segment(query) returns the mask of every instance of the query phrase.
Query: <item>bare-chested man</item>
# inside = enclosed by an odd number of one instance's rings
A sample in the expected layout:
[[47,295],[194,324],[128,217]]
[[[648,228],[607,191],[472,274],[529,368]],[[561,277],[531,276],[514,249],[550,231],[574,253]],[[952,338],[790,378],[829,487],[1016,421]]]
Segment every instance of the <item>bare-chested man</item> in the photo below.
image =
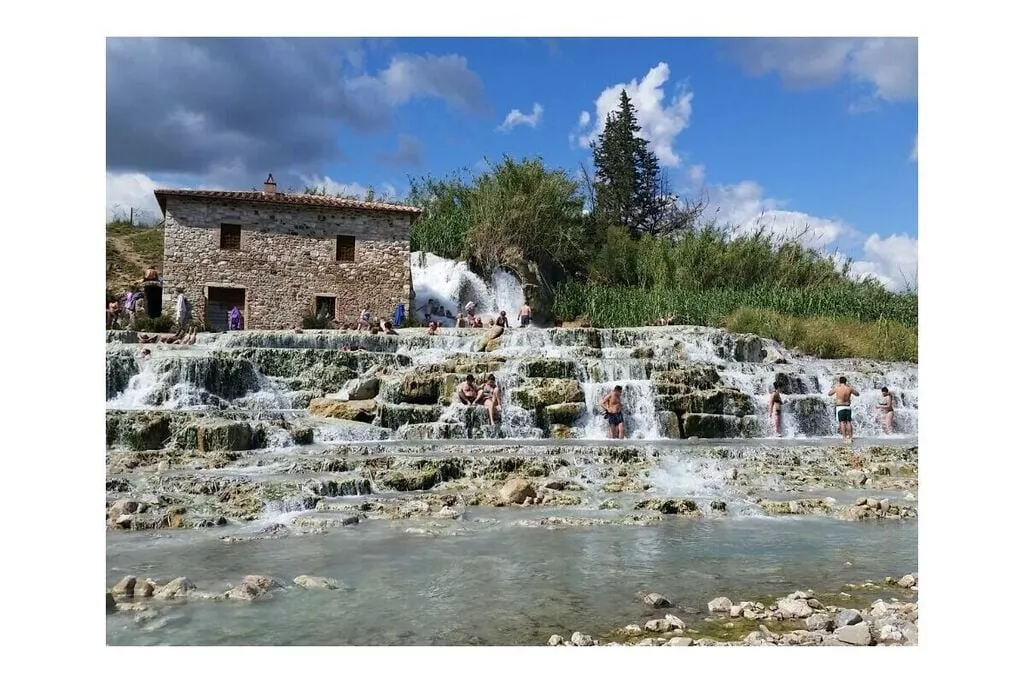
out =
[[621,399],[622,387],[618,385],[614,387],[613,391],[603,397],[601,401],[601,406],[605,412],[605,418],[608,420],[610,428],[610,438],[615,439],[624,439],[624,418],[622,414],[622,403]]
[[880,413],[879,419],[886,434],[891,434],[894,428],[894,415],[893,398],[886,386],[881,389],[882,396],[879,401],[878,406]]
[[532,321],[532,310],[528,304],[524,303],[520,309],[518,315],[519,315],[520,327],[528,327]]
[[841,376],[838,384],[829,391],[827,395],[835,397],[835,401],[836,415],[839,422],[840,434],[843,439],[852,443],[853,435],[853,429],[851,399],[852,396],[859,396],[859,392],[855,389],[849,386],[845,377]]

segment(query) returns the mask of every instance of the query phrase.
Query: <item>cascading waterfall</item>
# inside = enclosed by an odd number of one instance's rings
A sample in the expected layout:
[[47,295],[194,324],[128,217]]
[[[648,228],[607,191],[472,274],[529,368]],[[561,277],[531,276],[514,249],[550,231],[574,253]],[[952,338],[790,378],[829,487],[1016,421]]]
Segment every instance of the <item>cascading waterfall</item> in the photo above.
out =
[[[467,263],[454,261],[423,252],[412,252],[411,257],[411,274],[415,297],[414,310],[421,318],[430,299],[454,316],[464,311],[466,304],[471,301],[476,305],[476,314],[482,318],[496,317],[500,311],[505,311],[510,320],[515,320],[520,308],[526,301],[521,285],[514,275],[503,269],[495,269],[489,284],[470,270]],[[445,326],[451,326],[455,320],[445,320]]]
[[[728,424],[741,419],[742,429],[732,435],[769,437],[768,395],[773,382],[781,382],[784,437],[836,437],[838,424],[828,392],[841,374],[861,393],[853,402],[855,436],[883,437],[878,408],[881,387],[888,386],[894,399],[896,436],[917,435],[917,365],[859,360],[821,360],[790,351],[773,342],[708,328],[682,326],[608,330],[584,328],[519,328],[516,313],[524,300],[523,289],[512,274],[498,269],[487,283],[461,263],[417,252],[411,260],[417,307],[431,298],[454,314],[472,299],[483,317],[505,310],[512,326],[504,330],[493,353],[482,353],[484,329],[454,329],[448,321],[436,336],[404,330],[398,335],[371,335],[346,331],[253,331],[200,336],[197,346],[166,348],[153,345],[150,359],[141,359],[124,344],[110,343],[107,355],[107,407],[111,409],[231,409],[258,419],[265,413],[302,412],[312,399],[336,392],[348,378],[381,378],[377,403],[401,403],[392,395],[394,384],[408,374],[435,372],[427,367],[456,360],[457,364],[492,367],[502,392],[503,404],[497,429],[473,429],[486,423],[482,408],[470,415],[457,401],[432,412],[403,409],[417,419],[399,429],[375,423],[358,432],[362,438],[475,438],[532,439],[550,435],[540,410],[518,404],[516,389],[530,383],[530,391],[553,376],[576,381],[585,406],[582,416],[559,435],[579,439],[608,440],[609,428],[600,408],[600,399],[617,385],[622,385],[627,440],[659,440],[675,435],[675,412],[662,375],[701,364],[718,376],[717,388],[732,388],[746,395],[749,410],[715,407],[704,411]],[[319,425],[316,440],[344,441],[354,428]],[[554,363],[566,374],[534,375],[528,368],[539,361]],[[680,434],[684,436],[681,411],[678,415]]]

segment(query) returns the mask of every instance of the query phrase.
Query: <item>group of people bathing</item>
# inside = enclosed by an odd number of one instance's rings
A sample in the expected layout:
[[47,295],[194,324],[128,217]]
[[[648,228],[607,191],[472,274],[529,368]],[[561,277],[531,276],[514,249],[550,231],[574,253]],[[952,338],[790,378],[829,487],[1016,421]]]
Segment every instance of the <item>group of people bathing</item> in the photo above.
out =
[[[836,416],[839,423],[840,437],[849,442],[853,441],[852,397],[860,395],[858,391],[847,383],[846,377],[841,376],[835,386],[828,392],[828,396],[834,397]],[[879,412],[878,420],[886,434],[891,434],[894,429],[894,409],[893,396],[887,387],[882,387],[880,400],[876,407]],[[778,382],[772,384],[772,389],[769,394],[769,414],[773,431],[776,436],[781,436],[782,412],[782,398]]]
[[[454,328],[485,328],[483,317],[478,316],[475,302],[469,301],[465,306],[465,312],[460,312],[454,315],[431,298],[425,305],[416,310],[423,312],[423,320],[428,328],[428,334],[436,334],[437,329],[444,326],[444,320],[451,320]],[[525,302],[518,312],[519,326],[524,328],[532,324],[532,308]],[[487,318],[486,327],[499,327],[506,328],[511,327],[505,310],[501,310],[496,318]]]

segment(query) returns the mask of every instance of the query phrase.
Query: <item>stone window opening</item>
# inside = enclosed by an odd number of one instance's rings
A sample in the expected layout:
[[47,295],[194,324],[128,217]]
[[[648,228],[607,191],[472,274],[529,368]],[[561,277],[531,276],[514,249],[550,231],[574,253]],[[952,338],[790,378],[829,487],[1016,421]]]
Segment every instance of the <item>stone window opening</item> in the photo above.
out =
[[331,296],[315,296],[315,312],[317,316],[330,320],[334,320],[336,315],[336,305],[337,297]]
[[355,262],[355,238],[352,236],[338,236],[336,246],[336,261],[343,262]]
[[221,224],[220,229],[220,249],[225,250],[240,250],[241,246],[241,226],[232,224]]

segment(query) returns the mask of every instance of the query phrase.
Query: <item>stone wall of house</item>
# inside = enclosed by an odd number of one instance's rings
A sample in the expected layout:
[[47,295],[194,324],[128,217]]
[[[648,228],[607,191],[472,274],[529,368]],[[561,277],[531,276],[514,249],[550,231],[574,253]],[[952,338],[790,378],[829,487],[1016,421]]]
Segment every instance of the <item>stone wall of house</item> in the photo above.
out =
[[[411,293],[409,235],[413,214],[391,212],[174,197],[167,197],[165,214],[164,281],[164,310],[173,314],[177,287],[183,288],[196,320],[205,320],[205,293],[207,287],[245,287],[246,293],[245,328],[250,329],[280,329],[298,326],[303,316],[313,312],[316,296],[335,296],[337,317],[354,322],[363,306],[368,306],[374,315],[390,318],[398,302],[404,302],[408,311]],[[241,244],[238,250],[219,248],[222,223],[241,225]],[[340,262],[335,259],[338,235],[355,237],[355,262]]]

